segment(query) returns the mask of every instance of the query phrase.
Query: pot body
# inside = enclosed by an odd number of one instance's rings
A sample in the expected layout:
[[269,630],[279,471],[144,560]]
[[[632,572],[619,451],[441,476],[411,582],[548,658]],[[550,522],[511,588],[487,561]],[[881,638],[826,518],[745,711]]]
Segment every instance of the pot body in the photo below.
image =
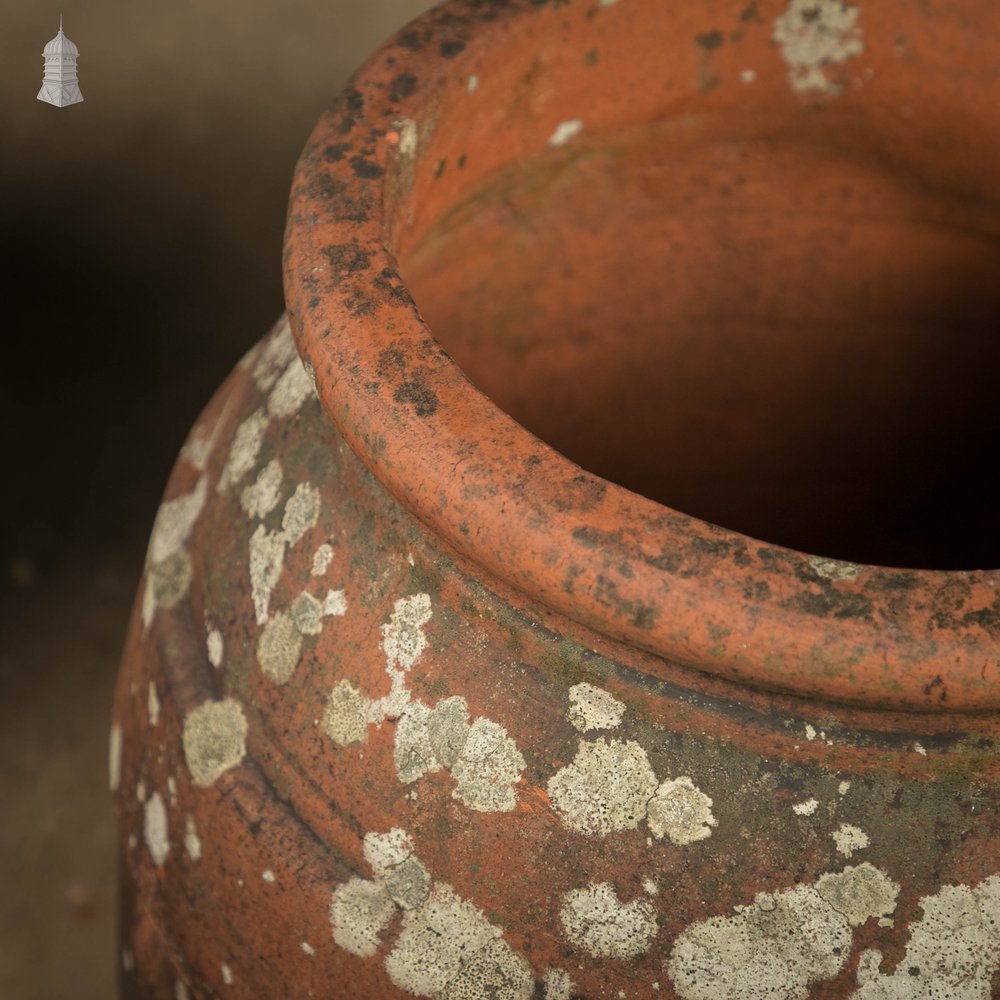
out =
[[116,697],[112,767],[122,831],[122,937],[125,996],[428,996],[481,997],[577,996],[784,997],[990,996],[1000,955],[1000,820],[991,719],[968,718],[944,727],[917,714],[875,713],[747,690],[663,665],[514,593],[441,543],[389,496],[326,420],[284,320],[230,378],[194,430],[173,474],[154,534]]
[[[545,998],[979,1000],[1000,995],[1000,579],[993,571],[896,570],[810,555],[716,527],[646,499],[685,466],[692,508],[722,493],[721,521],[757,457],[729,479],[733,454],[784,434],[787,472],[837,448],[799,445],[824,420],[810,404],[827,371],[854,372],[847,437],[892,426],[902,402],[919,397],[941,331],[920,324],[945,301],[919,275],[945,273],[953,291],[987,269],[1000,227],[995,143],[961,155],[954,148],[998,116],[999,100],[975,117],[961,96],[998,93],[995,58],[973,42],[989,36],[989,5],[884,4],[869,14],[841,1],[701,5],[666,12],[660,3],[467,3],[438,9],[378,52],[310,139],[292,190],[285,264],[287,314],[224,383],[185,443],[156,520],[115,697],[110,770],[121,829],[122,995],[129,997]],[[967,361],[993,357],[984,296],[955,295]],[[721,404],[745,364],[777,354],[792,367],[757,365],[763,390],[727,411]],[[778,475],[748,494],[753,523],[782,522]],[[652,447],[636,444],[651,399],[676,401]],[[854,497],[851,474],[819,480],[834,513]],[[587,472],[512,420],[510,413],[571,455],[587,453],[609,478]],[[618,400],[630,419],[620,447],[604,431]],[[901,322],[873,322],[918,286]],[[930,82],[907,115],[900,95],[918,78]],[[969,41],[964,76],[940,68],[958,52]],[[440,345],[445,342],[487,392],[476,390]],[[773,208],[786,190],[795,196],[787,219]],[[635,494],[614,482],[641,468]],[[770,256],[772,271],[736,266]],[[822,272],[819,294],[802,284]]]

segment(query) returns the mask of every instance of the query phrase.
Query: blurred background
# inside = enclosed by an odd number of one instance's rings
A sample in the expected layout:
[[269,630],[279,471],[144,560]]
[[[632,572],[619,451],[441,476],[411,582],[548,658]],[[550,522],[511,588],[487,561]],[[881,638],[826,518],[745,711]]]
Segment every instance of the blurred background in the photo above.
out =
[[[282,310],[280,259],[285,207],[294,164],[314,123],[348,76],[388,35],[431,5],[425,0],[192,0],[178,5],[141,0],[63,0],[52,6],[32,0],[0,0],[0,231],[4,246],[0,348],[0,999],[111,998],[114,987],[114,836],[105,765],[111,693],[121,644],[159,496],[186,431],[223,377]],[[39,101],[43,45],[56,34],[61,12],[66,34],[78,47],[82,104],[59,109]]]

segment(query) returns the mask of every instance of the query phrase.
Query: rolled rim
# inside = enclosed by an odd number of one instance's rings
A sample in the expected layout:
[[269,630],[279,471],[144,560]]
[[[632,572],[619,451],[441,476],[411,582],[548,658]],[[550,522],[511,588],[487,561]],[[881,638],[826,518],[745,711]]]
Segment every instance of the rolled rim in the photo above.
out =
[[406,124],[421,118],[455,72],[454,56],[476,45],[502,44],[510,27],[553,15],[545,4],[463,1],[440,5],[404,29],[373,55],[317,124],[297,165],[290,201],[284,251],[284,287],[290,322],[303,359],[312,368],[322,406],[354,451],[388,491],[434,533],[490,574],[575,621],[676,663],[753,687],[884,709],[950,712],[988,711],[1000,708],[1000,600],[997,571],[913,570],[854,564],[787,549],[687,516],[587,472],[517,423],[474,386],[434,338],[398,273],[389,211]]

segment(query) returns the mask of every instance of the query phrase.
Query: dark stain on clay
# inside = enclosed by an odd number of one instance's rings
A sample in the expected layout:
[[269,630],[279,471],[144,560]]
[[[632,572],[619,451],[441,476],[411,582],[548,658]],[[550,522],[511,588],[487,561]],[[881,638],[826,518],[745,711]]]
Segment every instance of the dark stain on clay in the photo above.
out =
[[465,42],[457,40],[446,40],[441,42],[440,47],[440,52],[443,57],[449,59],[453,58],[462,52],[466,47]]
[[323,157],[326,162],[339,162],[351,148],[350,143],[335,143],[327,146],[323,152]]
[[422,47],[422,43],[418,32],[414,30],[409,30],[400,34],[396,40],[396,44],[400,47],[413,52],[419,51]]
[[428,417],[436,413],[439,403],[437,396],[428,384],[424,373],[418,369],[398,386],[393,396],[394,402],[413,405],[415,414],[420,417]]
[[378,164],[361,156],[353,156],[350,161],[350,165],[356,176],[365,179],[376,179],[382,176],[383,172],[383,168]]
[[412,95],[416,88],[417,84],[417,79],[415,75],[411,73],[402,73],[395,77],[391,84],[390,93],[390,98],[393,102],[397,103]]
[[353,242],[345,244],[337,244],[322,248],[322,252],[330,262],[331,267],[342,274],[349,274],[370,269],[371,253]]
[[696,36],[695,40],[698,45],[707,51],[711,51],[721,46],[724,42],[724,36],[722,32],[717,29]]

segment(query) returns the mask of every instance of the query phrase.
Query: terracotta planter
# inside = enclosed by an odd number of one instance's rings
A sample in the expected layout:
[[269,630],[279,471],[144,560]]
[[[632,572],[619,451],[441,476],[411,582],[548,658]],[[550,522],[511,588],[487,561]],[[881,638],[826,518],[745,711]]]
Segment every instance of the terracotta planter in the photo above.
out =
[[983,998],[1000,995],[1000,596],[993,498],[982,476],[995,447],[1000,149],[1000,10],[990,3],[701,2],[466,2],[446,4],[402,32],[375,55],[313,132],[295,175],[284,260],[288,314],[221,388],[185,444],[156,523],[113,711],[111,770],[122,830],[122,984],[126,997],[530,998]]

